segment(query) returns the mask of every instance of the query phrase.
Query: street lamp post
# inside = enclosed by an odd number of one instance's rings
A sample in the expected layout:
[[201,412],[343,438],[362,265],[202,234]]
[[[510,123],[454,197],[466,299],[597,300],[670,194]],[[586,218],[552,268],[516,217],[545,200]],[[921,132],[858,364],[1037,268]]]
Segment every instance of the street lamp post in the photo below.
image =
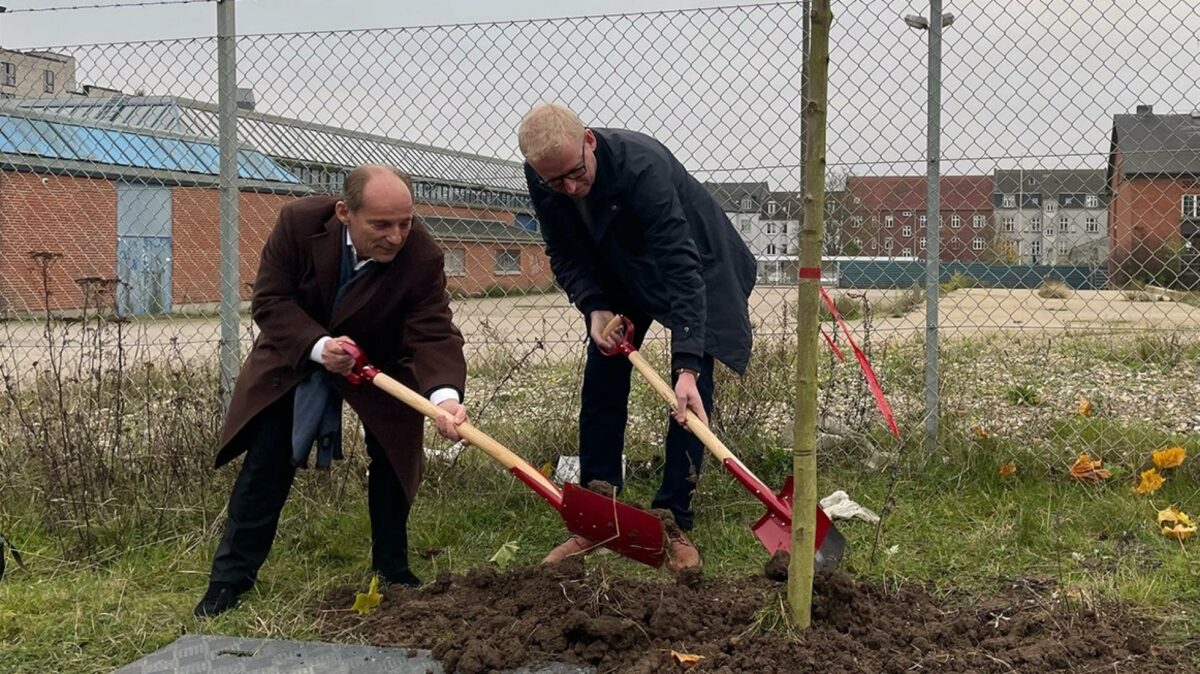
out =
[[938,447],[939,419],[938,306],[940,271],[940,130],[941,42],[942,28],[950,26],[954,20],[954,14],[942,14],[942,0],[931,0],[929,19],[918,15],[907,15],[902,19],[911,28],[928,31],[928,85],[927,126],[927,194],[926,233],[927,243],[925,276],[926,298],[925,355],[925,423],[924,446],[927,453],[932,454]]

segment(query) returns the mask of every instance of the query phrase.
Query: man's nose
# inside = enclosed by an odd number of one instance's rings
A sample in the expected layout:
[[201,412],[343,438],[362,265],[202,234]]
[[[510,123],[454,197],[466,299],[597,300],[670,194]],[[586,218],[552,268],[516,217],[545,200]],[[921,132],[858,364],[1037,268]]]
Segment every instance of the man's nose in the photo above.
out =
[[569,195],[574,195],[578,190],[580,186],[580,182],[572,179],[564,179],[562,185],[563,191]]

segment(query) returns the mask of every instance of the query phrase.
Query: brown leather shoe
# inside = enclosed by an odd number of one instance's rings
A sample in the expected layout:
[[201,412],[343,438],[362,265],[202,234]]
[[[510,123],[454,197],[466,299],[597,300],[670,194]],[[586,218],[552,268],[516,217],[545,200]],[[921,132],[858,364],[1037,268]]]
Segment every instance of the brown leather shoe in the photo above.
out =
[[700,554],[692,542],[680,531],[670,536],[669,544],[668,559],[666,566],[668,570],[674,573],[679,573],[684,570],[699,567],[702,562]]
[[568,540],[551,550],[543,560],[542,564],[553,564],[575,555],[585,555],[598,548],[597,544],[579,535],[572,535]]

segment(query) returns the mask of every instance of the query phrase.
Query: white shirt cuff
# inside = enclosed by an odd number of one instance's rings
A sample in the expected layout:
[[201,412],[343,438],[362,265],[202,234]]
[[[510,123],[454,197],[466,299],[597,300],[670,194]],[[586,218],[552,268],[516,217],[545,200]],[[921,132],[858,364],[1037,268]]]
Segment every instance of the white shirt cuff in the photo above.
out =
[[453,400],[456,402],[461,402],[458,393],[454,388],[448,387],[444,387],[433,391],[430,395],[430,399],[433,404],[437,405],[447,400]]
[[323,348],[326,342],[333,338],[330,336],[323,336],[317,340],[310,352],[310,359],[320,364],[323,364],[322,355]]

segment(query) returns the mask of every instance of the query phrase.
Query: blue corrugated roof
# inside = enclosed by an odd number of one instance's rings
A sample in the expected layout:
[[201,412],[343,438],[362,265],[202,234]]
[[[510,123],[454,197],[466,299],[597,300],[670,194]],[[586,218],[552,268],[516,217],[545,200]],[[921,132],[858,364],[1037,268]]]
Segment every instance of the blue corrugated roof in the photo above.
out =
[[[238,110],[238,136],[244,142],[277,159],[351,168],[364,163],[390,164],[417,178],[452,181],[526,194],[527,187],[522,163],[446,149],[253,111]],[[102,98],[28,99],[6,102],[19,108],[66,116],[205,138],[214,138],[218,132],[219,118],[216,105],[167,96],[122,96]]]
[[[0,153],[30,155],[54,159],[90,162],[112,165],[212,175],[219,174],[219,150],[214,144],[162,136],[145,132],[123,131],[76,124],[0,114]],[[301,184],[302,180],[258,150],[243,149],[238,152],[238,172],[241,179]]]

